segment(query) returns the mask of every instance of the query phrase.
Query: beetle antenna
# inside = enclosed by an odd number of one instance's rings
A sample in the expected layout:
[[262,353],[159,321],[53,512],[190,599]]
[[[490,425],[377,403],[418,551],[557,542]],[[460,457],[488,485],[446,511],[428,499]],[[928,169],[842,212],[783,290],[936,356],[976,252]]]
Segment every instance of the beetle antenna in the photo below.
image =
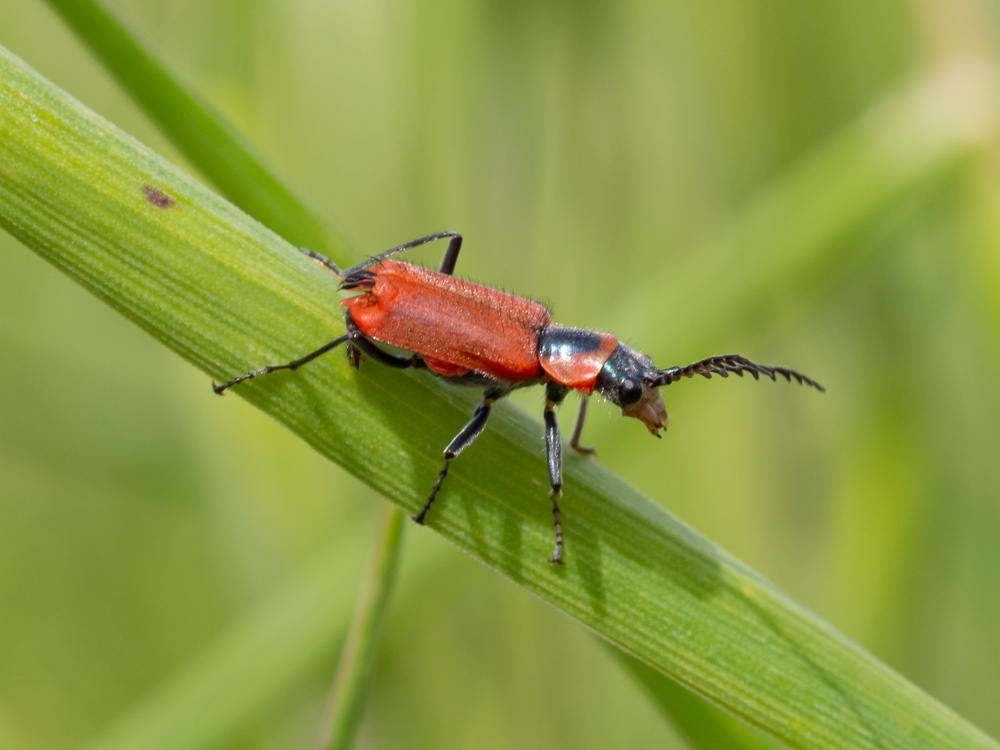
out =
[[329,259],[317,252],[304,247],[297,247],[298,250],[305,255],[318,261],[328,269],[339,277],[342,275],[341,269]]
[[683,367],[673,367],[658,371],[658,375],[650,384],[657,385],[668,385],[684,377],[693,377],[698,374],[710,380],[714,374],[724,378],[733,373],[741,378],[746,371],[757,381],[761,374],[775,381],[780,374],[790,383],[793,379],[799,383],[810,386],[824,393],[826,389],[820,384],[802,373],[781,366],[763,365],[754,362],[740,355],[731,354],[711,357],[693,363]]
[[445,263],[451,265],[442,268],[442,272],[451,274],[461,243],[461,235],[452,231],[443,231],[420,238],[389,249],[372,256],[339,274],[342,278],[346,278],[358,272],[365,270],[386,258],[399,253],[443,238],[451,238],[448,252],[446,252]]

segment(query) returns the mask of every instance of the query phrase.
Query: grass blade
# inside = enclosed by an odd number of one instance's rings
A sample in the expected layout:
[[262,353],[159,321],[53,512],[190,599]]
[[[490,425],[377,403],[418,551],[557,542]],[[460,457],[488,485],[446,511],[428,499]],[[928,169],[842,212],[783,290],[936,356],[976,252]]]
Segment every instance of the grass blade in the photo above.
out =
[[[565,495],[566,567],[556,569],[546,563],[553,531],[544,494],[539,425],[512,408],[499,411],[494,426],[456,468],[429,526],[460,547],[635,656],[796,747],[890,748],[939,747],[996,748],[996,743],[841,636],[738,561],[672,517],[595,462],[570,457]],[[4,51],[0,60],[0,225],[214,378],[222,378],[268,362],[284,361],[342,332],[344,326],[329,317],[333,280],[274,234],[77,103]],[[367,367],[354,374],[340,357],[329,357],[297,373],[251,383],[240,393],[329,456],[412,513],[439,469],[440,448],[471,413],[476,394],[457,393],[426,377]]]
[[346,643],[340,658],[323,725],[321,729],[319,746],[342,750],[352,747],[367,693],[380,635],[393,585],[400,549],[402,528],[407,519],[396,507],[386,504],[367,573],[358,600]]
[[229,122],[180,81],[159,61],[139,44],[131,33],[100,3],[93,0],[49,0],[49,4],[80,37],[124,88],[188,159],[216,184],[233,203],[294,244],[318,250],[331,257],[346,260],[346,244],[324,219],[314,212],[279,179],[243,135]]
[[610,647],[608,649],[626,671],[630,672],[645,689],[655,703],[693,749],[708,750],[723,748],[738,750],[776,750],[787,746],[742,720],[726,712],[642,662],[620,650]]

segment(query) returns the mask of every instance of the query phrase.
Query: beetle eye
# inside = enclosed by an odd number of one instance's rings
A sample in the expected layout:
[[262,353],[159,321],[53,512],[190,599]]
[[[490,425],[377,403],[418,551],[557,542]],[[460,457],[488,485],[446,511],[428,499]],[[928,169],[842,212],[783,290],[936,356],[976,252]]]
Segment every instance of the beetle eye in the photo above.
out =
[[642,395],[642,384],[629,379],[624,379],[620,385],[619,390],[620,406],[626,406],[638,402]]

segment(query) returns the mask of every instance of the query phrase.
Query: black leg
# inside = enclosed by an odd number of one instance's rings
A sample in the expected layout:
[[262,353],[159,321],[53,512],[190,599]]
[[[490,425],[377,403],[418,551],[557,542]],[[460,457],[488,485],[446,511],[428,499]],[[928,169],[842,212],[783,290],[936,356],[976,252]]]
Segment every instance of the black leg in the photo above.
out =
[[563,544],[558,499],[561,495],[562,475],[561,439],[557,422],[549,402],[544,413],[547,462],[551,489],[550,494],[554,519],[556,540],[553,555],[549,562],[556,564],[562,564],[562,548]]
[[294,370],[347,341],[349,362],[356,367],[360,364],[360,353],[363,353],[379,363],[401,369],[422,366],[424,362],[415,356],[405,357],[384,351],[364,335],[348,314],[346,321],[348,332],[342,336],[303,357],[282,365],[274,365],[250,372],[221,385],[216,385],[213,381],[213,390],[220,395],[227,389],[241,382],[284,369]]
[[383,259],[415,247],[448,237],[452,238],[442,262],[441,272],[450,274],[454,267],[461,244],[462,236],[455,232],[444,231],[414,240],[384,251],[346,270],[340,274],[341,278],[346,278],[379,262]]
[[439,268],[439,272],[448,275],[453,275],[458,256],[462,243],[462,236],[458,234],[454,234],[451,239],[448,246]]
[[555,530],[555,547],[553,555],[549,560],[550,564],[563,565],[562,552],[563,542],[560,518],[560,511],[557,498],[561,496],[561,490],[551,494],[552,508]]
[[559,428],[551,402],[547,402],[544,414],[546,451],[548,474],[552,493],[557,494],[561,492],[562,482],[562,465],[561,440]]
[[561,495],[562,481],[562,466],[561,437],[554,409],[565,397],[566,389],[554,383],[548,383],[546,390],[546,402],[544,414],[547,465],[551,490],[549,495],[552,500],[556,542],[554,552],[550,562],[554,564],[562,564],[562,548],[563,544],[558,499]]
[[583,395],[581,401],[580,407],[575,425],[570,441],[570,446],[578,453],[582,455],[594,455],[596,452],[594,447],[590,446],[581,446],[580,441],[582,434],[586,417],[589,396]]
[[450,462],[475,441],[485,428],[495,399],[486,396],[483,402],[478,406],[471,419],[448,445],[444,452],[445,464],[441,470],[429,496],[425,504],[419,513],[413,516],[413,520],[420,524],[424,523],[425,517],[433,502],[448,472]]
[[403,369],[416,366],[419,361],[422,365],[422,361],[413,356],[407,357],[390,353],[383,350],[365,336],[359,336],[351,341],[352,345],[356,345],[363,353],[375,361],[388,366]]
[[216,385],[213,380],[213,389],[216,394],[221,394],[227,389],[239,383],[283,369],[294,370],[338,346],[352,338],[353,334],[348,333],[343,335],[303,357],[281,365],[273,365],[254,371],[249,372],[221,385]]
[[298,250],[309,257],[315,259],[338,276],[341,276],[341,272],[338,266],[324,256],[312,250],[303,247],[299,247]]

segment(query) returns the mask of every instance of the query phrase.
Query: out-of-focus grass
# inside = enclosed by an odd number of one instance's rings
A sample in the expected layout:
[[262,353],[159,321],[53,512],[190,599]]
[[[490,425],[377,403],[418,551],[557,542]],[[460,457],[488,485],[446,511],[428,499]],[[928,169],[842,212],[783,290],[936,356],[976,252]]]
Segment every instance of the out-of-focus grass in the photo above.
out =
[[[656,302],[686,288],[685,253],[757,197],[759,188],[869,106],[904,89],[920,67],[920,32],[906,4],[828,3],[755,11],[738,4],[601,6],[567,23],[560,9],[436,3],[386,8],[303,6],[289,12],[242,4],[126,6],[141,27],[323,205],[336,205],[350,233],[373,250],[442,226],[462,229],[480,252],[462,256],[470,275],[550,300],[564,322],[646,330],[650,291],[634,295],[636,276],[663,278]],[[995,734],[997,597],[996,398],[984,373],[996,364],[996,234],[989,223],[992,174],[987,161],[946,187],[895,205],[840,242],[853,260],[832,269],[806,301],[778,292],[767,315],[749,309],[738,331],[703,343],[709,351],[734,348],[808,369],[834,388],[838,399],[798,415],[781,394],[712,383],[672,394],[673,431],[656,445],[598,408],[588,428],[602,458],[980,726]],[[20,648],[2,657],[3,722],[30,745],[73,744],[190,654],[351,518],[343,479],[247,410],[214,404],[195,376],[14,246],[4,246],[0,325],[5,357],[0,453],[4,483],[0,628]],[[484,576],[460,590],[422,580],[426,595],[395,622],[366,731],[387,746],[399,735],[440,746],[445,725],[451,742],[594,745],[663,737],[647,706],[588,643],[547,612]],[[15,3],[0,40],[147,142],[160,143],[56,26],[31,3]],[[681,308],[656,316],[664,341],[632,339],[660,357],[686,361],[707,351],[673,352],[669,343],[699,311]],[[279,741],[312,729],[319,697],[312,708],[277,710],[252,735]],[[426,690],[414,697],[412,670]],[[47,720],[58,705],[63,723]]]

